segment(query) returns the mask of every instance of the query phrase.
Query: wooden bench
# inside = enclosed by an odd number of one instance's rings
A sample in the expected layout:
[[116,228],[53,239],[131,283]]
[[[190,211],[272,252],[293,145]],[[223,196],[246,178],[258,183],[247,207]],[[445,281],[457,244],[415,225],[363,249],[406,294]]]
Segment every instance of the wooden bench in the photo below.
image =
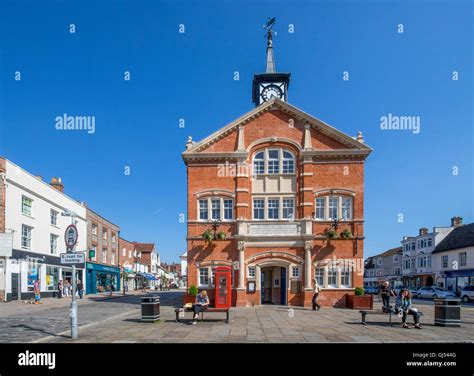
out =
[[[398,315],[399,314],[393,311],[389,312],[385,312],[380,310],[361,310],[358,312],[362,315],[361,316],[362,321],[360,322],[364,325],[367,325],[366,321],[366,317],[368,314],[373,315],[388,315],[389,317],[389,325],[392,325],[392,315]],[[419,311],[420,312],[418,312],[420,316],[423,316],[423,313]]]
[[[205,311],[201,311],[200,313],[201,317],[201,321],[204,321],[204,313],[226,313],[226,317],[225,322],[229,324],[230,316],[230,309],[228,308],[218,308],[208,307]],[[175,309],[176,318],[176,322],[180,322],[180,312],[193,312],[193,309],[189,307],[186,308],[182,307],[184,308],[179,308]]]

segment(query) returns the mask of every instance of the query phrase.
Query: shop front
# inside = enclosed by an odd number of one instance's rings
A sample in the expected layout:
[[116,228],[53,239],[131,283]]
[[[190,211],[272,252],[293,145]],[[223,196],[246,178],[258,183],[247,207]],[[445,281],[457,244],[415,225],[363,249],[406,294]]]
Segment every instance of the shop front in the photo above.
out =
[[119,291],[121,287],[120,268],[111,266],[88,262],[86,264],[87,275],[86,286],[86,294],[92,294],[101,293],[113,291]]
[[[30,299],[34,298],[34,283],[39,280],[40,289],[42,298],[57,296],[59,281],[72,281],[72,269],[61,264],[59,257],[17,250],[13,250],[12,257],[7,260],[6,277],[6,295],[7,301],[22,299]],[[77,280],[84,281],[84,266],[76,268],[76,276]]]
[[445,287],[449,290],[455,293],[467,285],[474,285],[474,269],[467,269],[463,270],[445,271]]

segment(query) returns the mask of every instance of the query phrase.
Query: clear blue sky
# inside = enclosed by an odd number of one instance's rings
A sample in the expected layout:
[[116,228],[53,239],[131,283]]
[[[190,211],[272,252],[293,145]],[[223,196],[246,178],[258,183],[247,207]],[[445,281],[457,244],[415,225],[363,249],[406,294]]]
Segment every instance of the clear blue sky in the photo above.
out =
[[[264,70],[265,41],[262,25],[269,16],[277,16],[277,35],[274,40],[277,70],[293,73],[288,97],[292,104],[352,136],[360,129],[374,151],[367,160],[365,194],[366,256],[397,246],[402,236],[416,234],[419,227],[448,226],[450,217],[461,214],[467,223],[474,221],[473,196],[473,9],[470,1],[324,1],[212,1],[131,1],[1,1],[0,10],[0,153],[32,173],[41,175],[48,180],[53,176],[62,176],[67,193],[121,226],[123,236],[130,240],[155,241],[164,261],[176,261],[185,248],[186,225],[179,222],[179,213],[186,213],[186,172],[181,156],[188,134],[198,141],[254,107],[251,101],[251,85],[253,74]],[[55,117],[63,114],[96,116],[96,133],[55,131]],[[421,133],[416,135],[407,131],[381,131],[380,117],[388,114],[421,116]],[[131,82],[123,81],[124,71],[131,71]],[[342,81],[342,72],[348,70],[350,81]],[[452,71],[459,71],[459,81],[452,81]],[[131,176],[124,176],[124,166],[131,166]],[[76,34],[69,34],[70,23],[76,24]],[[15,71],[21,71],[21,82],[14,81]],[[185,34],[178,33],[178,24],[185,24]],[[397,33],[397,24],[404,24],[404,34]],[[185,118],[185,129],[178,127],[179,118]],[[240,81],[233,81],[234,71],[240,72]],[[294,24],[295,33],[287,32],[289,23]],[[453,177],[452,166],[458,166],[459,174]],[[404,223],[397,222],[399,212],[404,214]]]

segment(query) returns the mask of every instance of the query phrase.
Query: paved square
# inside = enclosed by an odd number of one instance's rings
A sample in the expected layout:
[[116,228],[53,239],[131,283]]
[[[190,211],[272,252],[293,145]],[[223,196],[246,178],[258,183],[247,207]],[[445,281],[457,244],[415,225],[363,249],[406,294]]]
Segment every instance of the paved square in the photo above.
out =
[[[227,324],[223,321],[225,315],[221,313],[207,313],[205,322],[199,321],[197,325],[191,325],[191,313],[186,313],[186,318],[179,323],[175,322],[174,305],[161,305],[161,321],[154,323],[140,323],[140,310],[136,309],[123,316],[100,323],[89,325],[79,330],[79,339],[74,342],[123,343],[167,343],[212,342],[239,343],[339,343],[426,342],[474,342],[474,307],[462,307],[462,325],[459,329],[434,326],[434,307],[430,301],[416,304],[424,314],[422,318],[423,330],[401,328],[400,318],[393,316],[393,325],[388,324],[388,316],[375,315],[367,317],[368,326],[362,326],[358,310],[323,308],[318,313],[305,308],[295,307],[291,309],[281,306],[264,306],[248,308],[232,308],[231,323]],[[73,342],[71,339],[61,336],[47,339],[52,342]],[[380,310],[380,303],[376,302],[376,308]]]

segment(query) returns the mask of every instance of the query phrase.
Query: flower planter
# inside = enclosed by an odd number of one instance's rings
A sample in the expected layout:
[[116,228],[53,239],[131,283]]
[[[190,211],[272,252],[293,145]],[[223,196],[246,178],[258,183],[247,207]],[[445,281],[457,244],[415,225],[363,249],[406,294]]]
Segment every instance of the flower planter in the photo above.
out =
[[184,304],[190,303],[194,303],[196,299],[196,296],[191,295],[187,294],[185,294],[184,300]]
[[373,309],[373,295],[367,294],[361,296],[351,295],[347,295],[346,298],[346,304],[347,308],[356,309]]

